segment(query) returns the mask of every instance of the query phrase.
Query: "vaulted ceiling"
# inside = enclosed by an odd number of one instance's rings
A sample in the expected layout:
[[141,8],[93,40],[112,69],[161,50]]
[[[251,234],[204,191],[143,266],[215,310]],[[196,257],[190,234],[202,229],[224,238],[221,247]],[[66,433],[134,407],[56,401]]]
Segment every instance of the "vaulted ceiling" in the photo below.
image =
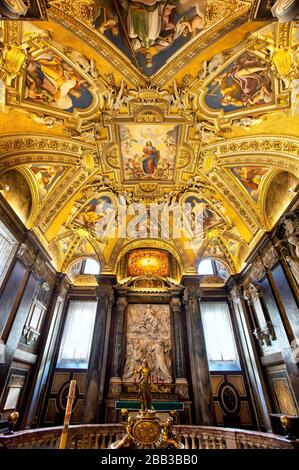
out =
[[[49,252],[55,267],[64,273],[77,261],[88,256],[100,260],[102,272],[115,272],[120,256],[131,248],[144,247],[165,248],[179,260],[183,274],[195,272],[199,259],[211,257],[221,260],[231,273],[239,272],[251,251],[265,232],[270,230],[296,194],[299,175],[299,22],[277,22],[269,10],[274,2],[250,0],[143,0],[138,2],[131,0],[56,0],[48,2],[50,7],[36,9],[35,16],[41,15],[43,21],[33,21],[28,12],[14,21],[6,18],[1,22],[0,101],[0,191],[29,229],[33,231]],[[154,203],[169,207],[172,203],[182,207],[188,202],[194,215],[203,212],[203,233],[191,240],[186,230],[177,237],[173,225],[168,235],[163,230],[163,219],[157,219],[160,232],[154,237],[142,216],[139,221],[139,238],[133,230],[118,230],[121,208],[138,204],[149,212]],[[133,212],[128,212],[125,221],[132,222]],[[43,2],[30,2],[40,7]]]

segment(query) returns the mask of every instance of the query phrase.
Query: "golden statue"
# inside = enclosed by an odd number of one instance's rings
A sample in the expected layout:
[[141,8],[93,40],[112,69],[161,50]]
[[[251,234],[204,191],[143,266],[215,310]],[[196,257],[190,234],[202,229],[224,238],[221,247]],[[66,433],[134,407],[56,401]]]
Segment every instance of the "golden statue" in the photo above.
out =
[[152,409],[151,385],[152,384],[151,377],[151,370],[146,359],[142,361],[142,366],[136,370],[137,369],[133,370],[139,374],[139,391],[141,402],[141,410],[145,412]]
[[[139,391],[141,402],[141,411],[135,416],[130,416],[127,421],[126,432],[123,438],[118,440],[110,445],[110,449],[131,448],[145,448],[150,449],[169,448],[184,448],[184,445],[179,442],[172,429],[174,419],[170,417],[164,422],[160,419],[157,413],[152,406],[152,402],[151,389],[152,385],[151,376],[151,370],[146,359],[144,359],[141,366],[137,369],[133,370],[134,374],[139,373]],[[122,409],[122,416],[127,415],[128,410]]]

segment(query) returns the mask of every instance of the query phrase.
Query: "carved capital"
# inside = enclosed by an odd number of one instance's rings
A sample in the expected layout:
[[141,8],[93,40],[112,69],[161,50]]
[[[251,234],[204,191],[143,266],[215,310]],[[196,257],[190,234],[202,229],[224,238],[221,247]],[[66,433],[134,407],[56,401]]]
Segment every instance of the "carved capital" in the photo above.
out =
[[17,253],[17,257],[29,268],[31,268],[33,265],[36,259],[36,255],[34,251],[27,246],[26,243],[22,243]]
[[253,266],[250,272],[250,278],[252,281],[256,281],[261,279],[265,273],[265,267],[261,261],[259,259]]
[[255,284],[251,283],[244,289],[244,291],[243,296],[246,301],[252,302],[257,301],[260,296],[261,292],[260,290],[260,286],[256,286]]
[[182,304],[180,299],[175,297],[171,299],[170,304],[173,311],[174,312],[180,313],[181,311],[181,306]]
[[117,377],[111,377],[109,385],[109,393],[108,391],[109,397],[118,398],[121,394],[122,385],[121,378]]
[[117,311],[120,313],[124,313],[124,312],[126,309],[128,303],[126,297],[119,297],[116,304],[117,306]]
[[41,279],[45,281],[45,283],[51,284],[55,282],[54,281],[55,276],[50,269],[47,264],[42,258],[38,256],[35,261],[34,265],[33,266],[33,270],[39,279]]
[[197,286],[186,286],[184,290],[183,299],[184,304],[185,304],[190,301],[199,300],[201,300],[200,299],[202,295],[202,290]]
[[262,347],[265,343],[266,346],[270,346],[272,341],[276,340],[276,336],[273,325],[270,321],[267,321],[266,326],[262,328],[256,328],[253,332],[254,335]]
[[113,287],[111,286],[106,285],[102,285],[98,288],[97,293],[97,295],[99,302],[104,303],[108,302],[109,305],[112,305],[114,301],[114,294]]
[[243,295],[242,291],[241,286],[234,286],[230,292],[231,298],[233,302],[237,302],[239,299],[243,299]]
[[278,255],[275,247],[273,245],[272,247],[262,254],[262,260],[264,267],[268,270],[270,270],[278,260]]

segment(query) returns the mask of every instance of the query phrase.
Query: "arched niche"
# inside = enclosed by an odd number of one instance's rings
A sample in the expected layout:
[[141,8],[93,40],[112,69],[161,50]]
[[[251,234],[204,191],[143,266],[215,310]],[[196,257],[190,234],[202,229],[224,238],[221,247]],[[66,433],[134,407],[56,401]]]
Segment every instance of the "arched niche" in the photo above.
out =
[[122,258],[120,258],[118,266],[118,273],[120,278],[144,276],[150,277],[154,276],[158,276],[161,278],[178,278],[179,272],[179,265],[174,255],[167,250],[154,247],[138,247],[138,248],[130,250],[124,254]]
[[0,192],[6,200],[23,223],[28,226],[30,222],[34,202],[32,196],[30,185],[27,180],[25,176],[19,171],[15,169],[11,169],[4,173],[0,176]]
[[282,171],[275,174],[273,178],[269,183],[268,188],[265,199],[265,216],[270,228],[272,228],[281,215],[290,203],[294,197],[299,187],[299,179],[292,174],[286,171]]

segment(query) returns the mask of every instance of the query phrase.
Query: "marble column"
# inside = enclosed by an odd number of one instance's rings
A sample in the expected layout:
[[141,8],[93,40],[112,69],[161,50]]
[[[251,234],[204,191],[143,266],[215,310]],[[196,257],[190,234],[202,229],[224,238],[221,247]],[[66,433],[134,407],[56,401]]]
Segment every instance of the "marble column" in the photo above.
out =
[[111,320],[111,312],[114,298],[113,289],[113,280],[110,278],[104,279],[99,276],[98,303],[95,322],[88,369],[85,386],[84,407],[84,411],[83,422],[90,424],[100,422],[103,413],[104,401],[104,394],[105,378],[107,363],[108,348]]
[[171,300],[170,304],[172,312],[173,337],[174,345],[174,354],[175,360],[174,369],[175,375],[176,393],[182,398],[188,398],[188,385],[186,377],[186,370],[184,350],[184,346],[182,334],[182,323],[181,319],[182,309],[181,300],[174,296]]
[[121,391],[122,360],[123,356],[124,342],[125,316],[127,305],[127,301],[125,295],[118,298],[116,305],[116,317],[115,336],[114,349],[112,369],[112,375],[110,379],[109,390],[109,395],[116,397],[120,395]]
[[215,425],[215,418],[210,377],[203,327],[199,305],[200,293],[198,286],[198,279],[196,280],[185,280],[184,305],[185,303],[187,329],[190,363],[193,394],[194,418],[194,424],[203,425]]

